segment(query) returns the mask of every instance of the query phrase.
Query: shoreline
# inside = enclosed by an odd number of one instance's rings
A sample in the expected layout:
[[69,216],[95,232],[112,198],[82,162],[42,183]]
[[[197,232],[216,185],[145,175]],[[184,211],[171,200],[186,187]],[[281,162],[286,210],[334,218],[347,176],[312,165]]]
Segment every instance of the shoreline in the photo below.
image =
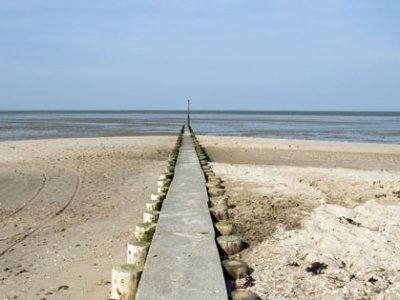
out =
[[[299,139],[275,138],[251,136],[227,135],[215,135],[209,134],[205,135],[198,134],[199,137],[222,139],[238,139],[256,146],[260,144],[259,141],[267,141],[278,147],[286,148],[290,145],[294,148],[303,147],[304,150],[321,149],[319,150],[327,149],[329,145],[363,147],[367,147],[367,149],[372,149],[376,147],[382,148],[385,151],[390,153],[393,151],[397,151],[400,146],[400,143],[363,142],[357,141],[332,140],[316,139]],[[15,139],[0,139],[0,143],[9,142],[20,142],[35,141],[56,140],[81,139],[101,139],[116,138],[139,137],[175,136],[177,135],[172,132],[129,132],[125,134],[120,133],[115,135],[95,136],[45,136],[27,137]],[[341,151],[339,146],[336,151]]]
[[[348,151],[360,153],[375,153],[400,154],[400,144],[342,141],[315,140],[297,139],[283,139],[256,137],[223,135],[196,135],[200,138],[214,143],[220,147],[229,146],[236,148],[246,148],[250,147],[259,148],[293,150],[324,151],[333,151],[344,152]],[[80,140],[82,141],[118,139],[128,139],[132,137],[154,138],[161,137],[176,137],[176,134],[166,133],[143,133],[122,135],[79,137],[48,137],[28,138],[16,140],[0,140],[0,145],[7,143],[30,143],[52,141],[50,142]]]
[[206,140],[209,144],[214,143],[220,147],[229,146],[236,148],[249,148],[250,146],[255,148],[272,149],[320,151],[333,151],[344,152],[349,151],[359,153],[375,153],[400,154],[400,144],[380,143],[370,143],[358,142],[338,141],[316,140],[290,139],[279,139],[254,137],[232,136],[222,136],[202,135],[198,135],[198,137]]
[[209,154],[212,160],[220,163],[239,164],[277,165],[294,166],[324,167],[329,168],[344,168],[365,169],[372,170],[377,169],[400,170],[400,145],[376,144],[366,144],[343,142],[285,140],[254,138],[220,137],[199,136],[199,138]]
[[57,140],[80,139],[85,139],[108,138],[114,138],[137,137],[144,137],[149,136],[147,137],[168,136],[175,136],[177,135],[170,132],[145,133],[141,132],[134,133],[131,132],[124,134],[113,135],[101,136],[66,136],[68,135],[62,136],[44,136],[46,135],[33,137],[32,138],[28,137],[13,139],[0,139],[0,143],[5,142],[13,142],[34,141]]

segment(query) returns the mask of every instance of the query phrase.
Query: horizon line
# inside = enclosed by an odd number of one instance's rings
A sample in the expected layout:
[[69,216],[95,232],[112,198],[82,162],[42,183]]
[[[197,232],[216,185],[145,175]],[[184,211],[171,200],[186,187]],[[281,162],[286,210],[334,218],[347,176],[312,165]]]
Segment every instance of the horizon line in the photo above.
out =
[[[192,113],[201,113],[205,112],[216,113],[222,112],[235,113],[266,113],[270,112],[275,113],[288,113],[292,112],[305,113],[400,113],[400,110],[392,111],[394,110],[269,110],[235,109],[231,110],[217,109],[193,109],[189,111]],[[98,113],[107,112],[130,112],[159,113],[166,112],[187,113],[187,109],[31,109],[1,110],[0,108],[0,113],[8,113],[13,112],[17,113],[30,112],[47,112],[51,113],[64,112],[100,112]]]

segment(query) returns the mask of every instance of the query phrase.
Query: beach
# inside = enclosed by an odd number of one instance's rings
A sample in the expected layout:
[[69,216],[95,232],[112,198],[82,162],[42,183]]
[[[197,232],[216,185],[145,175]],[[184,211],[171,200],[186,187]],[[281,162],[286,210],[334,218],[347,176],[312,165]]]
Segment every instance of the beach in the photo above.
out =
[[[229,199],[231,220],[248,245],[240,255],[254,269],[251,275],[255,282],[251,288],[263,299],[398,299],[400,295],[400,229],[398,218],[400,211],[400,145],[395,145],[232,137],[197,136],[212,160],[211,167],[224,181]],[[136,136],[132,137],[78,138],[0,142],[0,250],[1,280],[0,299],[106,299],[109,295],[112,265],[124,263],[127,240],[132,238],[134,225],[141,221],[145,203],[156,190],[156,180],[165,168],[168,155],[175,143],[176,136]]]
[[253,270],[254,286],[250,288],[263,299],[400,299],[400,228],[398,218],[400,211],[400,145],[393,145],[352,143],[227,137],[198,137],[213,161],[212,166],[217,175],[224,179],[231,209],[230,218],[249,246],[239,255]]
[[135,224],[141,222],[145,203],[156,190],[156,180],[165,168],[167,158],[176,140],[175,136],[131,137],[39,140],[0,143],[0,250],[1,279],[0,299],[105,299],[109,296],[112,265],[126,263],[126,243],[132,237]]

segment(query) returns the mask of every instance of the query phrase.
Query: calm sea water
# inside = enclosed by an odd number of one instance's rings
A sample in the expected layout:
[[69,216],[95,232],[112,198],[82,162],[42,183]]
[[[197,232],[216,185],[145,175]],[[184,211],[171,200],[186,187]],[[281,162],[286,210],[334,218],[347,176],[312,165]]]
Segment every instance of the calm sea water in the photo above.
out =
[[[342,141],[386,143],[400,144],[400,112],[280,112],[276,111],[256,112],[239,112],[221,111],[217,112],[204,111],[200,112],[192,112],[191,118],[194,131],[198,134],[215,135],[246,136],[295,139]],[[88,137],[159,134],[176,134],[185,120],[185,112],[175,111],[104,111],[100,112],[92,111],[77,112],[61,111],[57,112],[0,112],[0,141],[13,140],[67,137]]]

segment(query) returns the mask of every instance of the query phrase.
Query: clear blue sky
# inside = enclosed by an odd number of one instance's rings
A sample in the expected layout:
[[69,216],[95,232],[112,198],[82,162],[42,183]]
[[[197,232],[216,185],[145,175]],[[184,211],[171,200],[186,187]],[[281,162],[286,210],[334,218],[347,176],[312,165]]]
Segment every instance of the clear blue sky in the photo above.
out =
[[185,99],[191,98],[195,109],[306,110],[400,110],[400,0],[267,0],[259,1],[211,0],[194,1],[72,0],[0,0],[0,110],[13,109],[184,109]]

